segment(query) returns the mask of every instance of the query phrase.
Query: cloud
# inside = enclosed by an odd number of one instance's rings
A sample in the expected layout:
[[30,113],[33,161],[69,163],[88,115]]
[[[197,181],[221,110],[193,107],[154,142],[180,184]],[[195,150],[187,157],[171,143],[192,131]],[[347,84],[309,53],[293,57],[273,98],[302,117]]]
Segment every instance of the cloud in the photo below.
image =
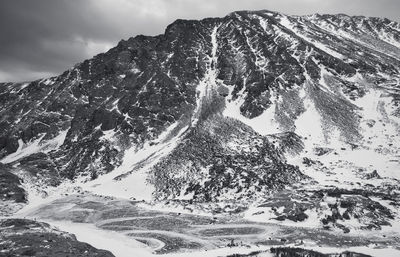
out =
[[335,13],[345,13],[355,15],[382,16],[399,20],[397,12],[400,8],[400,1],[396,0],[323,0],[226,0],[71,0],[12,0],[0,2],[0,81],[26,81],[58,74],[62,72],[75,64],[106,50],[115,45],[118,41],[138,34],[153,35],[162,33],[168,24],[179,18],[190,19],[223,16],[233,11],[240,10],[252,10],[267,9],[290,14]]

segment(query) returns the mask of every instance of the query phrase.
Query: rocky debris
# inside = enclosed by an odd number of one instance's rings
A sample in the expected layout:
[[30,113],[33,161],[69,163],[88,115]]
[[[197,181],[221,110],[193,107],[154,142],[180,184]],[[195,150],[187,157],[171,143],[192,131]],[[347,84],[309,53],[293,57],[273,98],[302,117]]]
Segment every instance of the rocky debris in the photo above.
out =
[[302,139],[300,136],[293,132],[283,132],[285,133],[281,133],[269,135],[267,137],[274,145],[284,153],[286,153],[293,156],[300,154],[304,149],[304,144]]
[[391,226],[391,223],[394,219],[394,214],[391,210],[384,206],[378,201],[372,199],[372,197],[378,197],[381,199],[386,199],[388,195],[383,194],[359,190],[360,191],[354,190],[351,191],[347,190],[336,189],[327,191],[327,196],[334,197],[336,198],[336,203],[329,203],[328,206],[331,212],[332,213],[320,220],[325,226],[331,223],[335,226],[341,229],[346,233],[351,230],[344,225],[337,221],[343,221],[353,219],[357,220],[360,224],[360,229],[380,229],[384,226]]
[[367,120],[366,123],[368,126],[368,127],[372,128],[376,123],[376,121],[371,119],[369,120]]
[[59,185],[62,179],[59,173],[58,167],[51,158],[50,156],[44,153],[35,153],[33,154],[22,158],[14,163],[18,165],[18,169],[24,171],[28,175],[35,178],[35,180],[39,181],[45,185],[54,187]]
[[280,248],[271,248],[270,251],[258,251],[248,254],[234,254],[226,256],[228,257],[246,257],[255,256],[253,257],[261,256],[265,256],[262,254],[266,254],[269,252],[273,254],[272,256],[277,257],[371,257],[371,256],[363,254],[347,251],[340,253],[338,253],[324,254],[313,250],[300,248],[282,247],[278,247]]
[[[196,202],[210,202],[237,199],[255,199],[258,194],[264,194],[269,191],[283,188],[290,181],[294,182],[306,177],[297,168],[286,163],[285,159],[280,153],[267,139],[251,131],[249,127],[233,119],[216,115],[210,119],[204,120],[194,131],[189,133],[170,155],[155,165],[152,172],[159,199],[189,195]],[[179,170],[187,170],[183,175]],[[178,174],[182,174],[180,178]]]
[[318,156],[322,156],[330,153],[334,151],[334,149],[325,147],[317,147],[313,149],[314,154]]
[[371,257],[371,256],[363,254],[352,252],[347,251],[340,253],[323,254],[316,251],[306,249],[298,248],[280,247],[282,248],[271,248],[271,253],[272,253],[277,257]]
[[[314,226],[326,229],[338,228],[345,233],[349,233],[353,229],[381,230],[383,226],[391,226],[395,219],[396,214],[381,201],[390,201],[395,204],[398,200],[398,196],[387,193],[380,192],[375,189],[371,191],[361,190],[348,190],[336,188],[314,189],[307,190],[299,188],[300,189],[285,190],[275,193],[270,196],[261,204],[259,204],[252,215],[261,216],[267,213],[270,220],[284,221],[289,220],[300,223],[304,221],[315,222]],[[310,214],[314,220],[308,221]]]
[[377,170],[375,170],[370,173],[365,174],[364,178],[367,179],[381,179],[381,177],[378,173]]
[[51,256],[66,257],[70,256],[85,257],[112,257],[114,255],[107,251],[97,249],[86,243],[79,242],[74,235],[64,232],[58,230],[45,223],[24,219],[4,219],[0,221],[0,256],[33,256],[44,257]]
[[303,159],[302,163],[308,167],[310,167],[316,165],[324,165],[319,161],[313,160],[307,157],[303,157]]

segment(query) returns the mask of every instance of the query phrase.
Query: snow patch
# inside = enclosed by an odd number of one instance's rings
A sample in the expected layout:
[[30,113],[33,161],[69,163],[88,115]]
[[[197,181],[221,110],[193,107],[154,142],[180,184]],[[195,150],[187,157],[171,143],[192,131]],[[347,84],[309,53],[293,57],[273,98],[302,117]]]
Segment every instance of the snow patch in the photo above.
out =
[[100,140],[109,141],[113,141],[114,137],[117,132],[112,129],[111,130],[103,131],[103,133],[104,135],[100,137]]
[[322,117],[315,107],[315,106],[311,99],[308,97],[306,95],[305,89],[301,89],[300,96],[305,96],[303,101],[304,105],[306,111],[299,116],[295,122],[296,129],[295,133],[303,137],[303,138],[307,138],[306,142],[310,142],[314,145],[318,145],[325,141],[325,137],[323,131]]
[[59,148],[63,143],[67,134],[68,130],[64,130],[59,133],[59,135],[49,140],[42,140],[46,134],[41,135],[38,139],[25,143],[20,139],[18,140],[19,146],[16,152],[10,154],[0,160],[0,162],[5,164],[13,162],[30,155],[35,153],[42,152],[47,153],[51,151]]
[[84,223],[76,223],[65,221],[43,220],[52,225],[57,227],[62,230],[76,235],[77,240],[88,243],[97,248],[107,250],[113,253],[116,257],[149,256],[155,256],[151,253],[151,249],[144,244],[132,238],[120,233],[112,231],[107,231],[96,228],[95,225]]
[[[266,110],[260,115],[254,118],[250,119],[242,115],[240,111],[240,107],[245,101],[243,93],[244,87],[241,92],[238,93],[239,97],[232,101],[232,94],[233,88],[230,88],[230,98],[226,100],[226,106],[223,112],[223,116],[234,118],[238,120],[251,127],[255,131],[262,135],[266,135],[278,133],[281,133],[280,126],[278,122],[277,122],[275,118],[276,100],[274,100],[267,110]],[[274,99],[273,94],[270,99]]]

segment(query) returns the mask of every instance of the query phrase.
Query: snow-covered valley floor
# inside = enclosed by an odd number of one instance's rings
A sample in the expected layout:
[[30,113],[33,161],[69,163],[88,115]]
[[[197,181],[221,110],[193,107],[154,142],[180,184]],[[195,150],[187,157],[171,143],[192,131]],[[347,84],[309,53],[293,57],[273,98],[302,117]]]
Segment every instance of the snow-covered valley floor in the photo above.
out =
[[78,240],[89,243],[97,248],[111,251],[116,257],[164,255],[169,257],[178,256],[187,256],[188,252],[193,256],[227,256],[231,254],[249,254],[253,252],[263,252],[261,256],[272,256],[269,252],[270,247],[284,246],[305,248],[327,253],[342,252],[346,250],[368,254],[372,256],[400,256],[399,249],[400,245],[398,233],[387,233],[383,230],[372,233],[354,233],[346,234],[336,231],[327,231],[320,229],[289,225],[273,222],[254,222],[241,215],[229,214],[204,215],[188,209],[180,211],[173,208],[169,211],[151,206],[143,202],[138,202],[86,194],[78,194],[61,197],[53,201],[32,207],[28,205],[13,217],[27,218],[43,221],[57,227],[61,230],[75,234]]

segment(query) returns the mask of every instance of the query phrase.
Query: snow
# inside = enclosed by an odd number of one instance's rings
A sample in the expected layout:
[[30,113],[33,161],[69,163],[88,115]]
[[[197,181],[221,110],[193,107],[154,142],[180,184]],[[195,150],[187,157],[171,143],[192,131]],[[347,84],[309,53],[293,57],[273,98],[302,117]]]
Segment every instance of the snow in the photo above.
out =
[[[123,160],[121,165],[113,171],[107,174],[101,176],[95,180],[89,182],[81,181],[81,187],[85,190],[98,194],[129,199],[134,198],[140,200],[151,201],[153,193],[155,189],[153,185],[149,183],[148,172],[158,161],[169,154],[178,144],[180,137],[187,131],[188,127],[183,127],[171,140],[167,140],[171,135],[172,131],[178,126],[177,122],[168,128],[159,138],[150,144],[146,143],[142,149],[138,150],[136,145],[125,151]],[[207,64],[207,71],[204,78],[200,83],[197,89],[198,93],[196,102],[197,106],[192,117],[191,126],[196,126],[201,114],[202,103],[205,97],[208,97],[212,90],[217,87],[216,81],[217,75],[216,64],[218,59],[217,52],[218,48],[217,33],[219,27],[215,26],[211,34],[211,40],[212,48],[211,55]],[[111,140],[114,135],[114,131],[106,131],[102,137],[105,140]],[[150,79],[146,84],[152,80]]]
[[141,71],[137,68],[133,68],[129,71],[135,74],[140,72]]
[[8,89],[12,89],[10,91],[10,93],[16,93],[21,91],[25,88],[31,84],[29,83],[24,83],[20,84],[16,83],[14,84],[10,84],[12,85],[8,86]]
[[[354,173],[354,168],[363,167],[369,172],[376,169],[381,176],[400,179],[399,148],[400,143],[399,130],[400,120],[390,115],[393,111],[391,98],[384,95],[385,91],[370,88],[365,96],[351,102],[362,109],[358,112],[362,116],[360,124],[363,138],[359,149],[351,149],[340,141],[339,130],[331,131],[328,143],[322,118],[307,90],[310,78],[306,76],[308,80],[300,92],[306,111],[295,120],[296,133],[304,138],[308,157],[322,162],[330,172],[315,169],[301,165],[301,158],[291,158],[289,162],[300,166],[303,172],[318,181],[320,186],[335,186],[355,188],[349,182],[362,184],[366,182]],[[139,200],[151,201],[154,187],[148,180],[148,172],[154,165],[173,151],[189,127],[181,127],[179,123],[174,123],[155,140],[147,143],[141,148],[135,145],[126,150],[121,165],[113,171],[90,182],[82,181],[78,184],[84,190],[98,194],[128,199],[133,197]],[[98,248],[105,248],[118,256],[155,256],[149,247],[121,233],[101,230],[90,224],[80,224],[64,221],[45,221],[77,235],[78,240],[87,242]],[[232,100],[232,87],[222,115],[237,119],[246,124],[262,135],[268,135],[282,132],[279,124],[275,118],[276,107],[278,103],[276,96],[271,95],[272,105],[259,116],[252,119],[244,117],[240,112],[240,107],[245,101],[245,88],[238,94],[238,99]],[[221,82],[217,81],[218,41],[218,25],[211,32],[211,55],[208,60],[205,76],[198,86],[197,105],[190,126],[197,126],[203,102]],[[320,226],[320,216],[326,214],[324,210],[310,209],[305,212],[309,217],[303,222],[279,221],[275,219],[275,211],[270,207],[251,207],[244,214],[245,219],[256,222],[271,223],[289,226],[315,228]],[[0,162],[7,163],[12,162],[36,152],[48,152],[61,146],[68,131],[62,131],[58,136],[50,140],[42,141],[45,135],[36,140],[26,143],[21,140],[17,151],[3,158]],[[24,187],[28,193],[29,205],[18,212],[17,217],[30,212],[37,207],[56,199],[76,185],[66,185],[60,187],[46,198],[32,185],[25,183]],[[221,248],[212,250],[169,254],[164,256],[218,256],[237,253],[245,254],[253,251],[268,250],[270,246]],[[335,248],[319,247],[311,243],[303,246],[322,252],[329,253],[350,250],[377,256],[400,256],[400,252],[392,248],[378,249],[367,247]],[[342,55],[331,49],[328,45],[317,42],[305,31],[298,30],[286,16],[281,16],[280,24],[292,31],[300,38],[336,58],[343,59]],[[257,50],[244,32],[249,46],[256,59],[255,63],[260,70],[265,70],[269,62]],[[186,213],[193,213],[181,206],[167,206],[157,202],[152,206],[142,203],[153,210]],[[335,93],[326,79],[326,75],[332,75],[321,65],[321,76],[319,84],[326,93]],[[315,146],[326,146],[334,148],[332,152],[322,156],[312,155]],[[104,135],[99,139],[110,141],[114,139],[116,131],[103,131]],[[335,34],[365,45],[364,43],[341,30]],[[359,227],[360,223],[356,220],[346,221],[346,226]],[[358,73],[355,77],[345,79],[352,82],[360,82],[362,76]],[[336,198],[325,197],[321,205],[335,202]],[[227,144],[232,149],[240,147],[239,143],[232,141]],[[398,210],[380,199],[375,199],[394,211]],[[274,25],[275,32],[280,36],[285,36],[279,27]],[[381,31],[380,37],[388,42],[392,39]],[[268,23],[260,18],[260,24],[265,31]],[[118,99],[112,103],[112,110],[118,110]],[[368,120],[375,120],[375,124],[372,129],[367,125]],[[190,199],[192,195],[184,195],[184,187],[180,199]],[[400,224],[396,221],[396,227],[392,227],[390,231],[398,231]],[[332,30],[332,26],[325,23],[321,27]],[[377,185],[382,182],[368,181],[369,184]],[[134,67],[131,72],[141,72]],[[300,56],[293,56],[300,62]],[[172,53],[167,56],[167,60],[172,57]],[[125,73],[119,76],[125,79]],[[387,86],[386,90],[395,90]],[[127,113],[125,119],[131,119]],[[284,211],[282,206],[277,211]],[[268,252],[264,256],[271,256]],[[378,47],[377,51],[383,51]],[[44,84],[50,84],[49,80]],[[24,84],[20,89],[28,85]],[[151,82],[151,78],[146,84]],[[145,85],[142,90],[146,90]]]
[[[79,184],[83,189],[100,195],[110,196],[128,199],[133,198],[141,200],[151,201],[154,190],[153,185],[148,180],[148,170],[152,167],[162,158],[170,153],[178,144],[180,138],[187,129],[187,127],[182,128],[174,138],[170,140],[167,139],[178,125],[178,122],[170,126],[167,130],[160,135],[158,139],[150,143],[146,143],[142,149],[138,150],[136,146],[131,147],[125,151],[122,164],[113,171],[107,174],[103,175],[96,179],[88,182],[83,181]],[[117,180],[115,178],[122,175],[122,177]]]
[[[120,233],[112,231],[106,231],[96,228],[93,224],[79,223],[75,223],[64,221],[43,220],[46,222],[64,231],[75,234],[78,240],[88,243],[97,248],[107,250],[111,252],[117,257],[131,257],[132,255],[144,257],[149,257],[160,256],[152,252],[150,248],[144,244],[132,238]],[[249,246],[226,247],[209,250],[205,250],[164,254],[165,257],[184,257],[189,255],[193,257],[210,257],[225,256],[235,254],[249,254],[258,251],[264,251],[266,252],[256,256],[270,257],[275,256],[267,251],[271,248],[276,246],[259,246],[251,245]],[[364,246],[338,248],[334,247],[320,246],[315,245],[315,243],[306,241],[301,247],[303,248],[310,249],[326,254],[333,253],[337,253],[345,251],[350,251],[367,254],[376,257],[384,256],[387,257],[399,257],[400,251],[390,247],[386,248],[375,248]],[[288,247],[296,247],[292,244],[284,246]]]
[[[392,161],[399,152],[398,146],[400,145],[399,132],[400,120],[397,118],[391,115],[391,98],[384,96],[382,91],[371,88],[365,96],[356,100],[355,104],[362,108],[361,113],[364,119],[362,120],[361,127],[363,131],[364,140],[368,148],[355,151],[354,150],[352,155],[347,155],[348,158],[356,161],[359,165],[363,164],[372,166],[385,176],[389,176],[395,178],[400,179],[400,163]],[[371,129],[366,123],[367,120],[372,120],[376,121],[375,125]],[[394,144],[391,149],[387,146]],[[388,151],[377,151],[380,149],[386,150]]]
[[211,37],[212,51],[207,64],[207,70],[205,74],[204,78],[199,84],[197,88],[197,93],[198,95],[196,101],[196,106],[191,123],[192,123],[192,127],[195,127],[199,120],[200,114],[201,116],[201,111],[203,100],[211,94],[212,90],[218,88],[216,83],[217,79],[217,72],[216,68],[218,59],[217,52],[218,48],[217,33],[219,27],[215,26],[212,32]]
[[[275,215],[275,211],[270,207],[261,207],[253,206],[244,212],[243,218],[249,221],[261,223],[277,224],[287,226],[295,227],[314,228],[318,228],[320,225],[320,215],[314,210],[309,210],[305,211],[309,218],[301,222],[297,222],[289,220],[280,221],[276,219],[278,215]],[[283,206],[276,209],[277,213],[282,213],[284,208]]]
[[[267,67],[269,62],[262,53],[262,50],[258,50],[255,48],[254,48],[250,38],[246,35],[246,30],[243,34],[246,38],[246,42],[249,47],[255,58],[254,64],[263,72],[268,72],[266,68]],[[264,26],[266,25],[261,23],[261,26]],[[264,29],[265,31],[265,28],[263,27]]]
[[[234,247],[227,247],[210,250],[204,251],[196,251],[188,253],[189,252],[181,253],[167,254],[162,256],[169,257],[186,257],[189,255],[192,257],[215,257],[226,256],[236,254],[243,254],[241,255],[249,254],[253,252],[262,251],[267,251],[272,247],[268,246],[258,246],[250,245],[252,246]],[[256,256],[263,257],[273,257],[274,255],[268,252],[264,252],[266,253],[261,253]]]
[[[304,99],[306,110],[295,122],[296,128],[296,133],[303,137],[305,145],[305,152],[307,157],[320,162],[327,168],[323,169],[305,166],[302,162],[302,156],[295,156],[288,159],[289,163],[299,166],[303,173],[311,177],[318,182],[320,186],[336,186],[351,189],[357,184],[362,185],[367,183],[360,173],[370,173],[376,170],[383,179],[379,180],[368,180],[368,183],[379,187],[383,183],[390,182],[391,179],[400,179],[400,164],[397,157],[400,153],[399,144],[400,146],[399,129],[400,122],[398,118],[391,115],[394,109],[393,105],[391,101],[391,97],[385,95],[384,91],[375,89],[371,87],[364,97],[359,98],[351,103],[361,108],[358,112],[362,118],[360,122],[360,131],[363,138],[358,142],[359,147],[354,149],[350,146],[340,140],[340,133],[336,130],[329,133],[329,139],[324,138],[323,126],[321,117],[309,99]],[[324,155],[320,156],[313,154],[313,148],[320,146],[328,147],[333,149],[333,151]],[[348,79],[356,82],[360,82],[359,75]],[[373,120],[376,122],[371,129],[368,125],[369,120]]]
[[[335,93],[328,84],[326,80],[326,77],[331,75],[326,69],[323,65],[319,65],[319,67],[321,70],[321,77],[319,81],[319,84],[325,92],[332,93],[334,94]],[[319,63],[314,59],[312,60],[316,63]]]
[[51,79],[44,79],[46,80],[42,81],[44,85],[49,85],[53,83]]
[[29,84],[30,83],[24,83],[20,86],[19,91],[20,91],[27,87]]
[[391,35],[390,36],[387,32],[386,33],[382,27],[379,31],[375,26],[374,31],[375,31],[377,36],[383,41],[396,47],[396,48],[400,48],[400,42],[397,40],[395,38],[393,34]]
[[[244,95],[244,89],[238,93],[239,97],[232,101],[232,94],[233,88],[229,88],[230,92],[230,98],[227,99],[225,104],[226,106],[223,112],[223,116],[234,118],[238,120],[251,127],[255,131],[262,135],[266,135],[278,133],[282,132],[279,125],[274,116],[275,116],[276,100],[272,102],[271,106],[260,115],[254,118],[250,119],[242,115],[240,111],[240,106],[244,103],[245,99],[243,93]],[[273,94],[270,99],[274,99]]]
[[40,141],[46,135],[42,135],[40,138],[32,142],[28,142],[28,144],[25,144],[20,138],[18,141],[19,146],[16,152],[13,153],[8,155],[1,160],[2,163],[6,164],[12,162],[29,155],[35,153],[39,151],[40,147],[39,145]]
[[307,137],[306,144],[311,142],[311,144],[316,145],[323,143],[325,140],[323,129],[322,118],[320,114],[315,107],[313,102],[306,93],[306,89],[302,88],[300,92],[300,96],[303,97],[303,101],[304,105],[306,111],[299,116],[295,122],[295,126],[296,128],[295,133],[305,138]]
[[384,256],[387,257],[396,257],[400,256],[400,251],[390,247],[388,248],[373,248],[365,246],[351,247],[342,248],[338,248],[322,246],[305,245],[304,247],[308,249],[312,249],[319,252],[327,254],[332,253],[342,252],[345,251],[349,251],[366,254],[375,257],[380,257]]
[[23,181],[22,185],[27,194],[28,205],[26,205],[16,213],[15,212],[14,217],[24,218],[27,216],[31,215],[34,211],[43,206],[49,204],[54,201],[61,198],[66,194],[70,194],[75,192],[75,187],[74,182],[67,180],[63,181],[61,184],[56,187],[47,187],[45,192],[39,186],[34,184],[26,177],[22,176],[24,183]]
[[376,43],[371,45],[371,40],[375,41],[377,37],[378,38],[383,41],[396,47],[399,49],[400,43],[383,31],[375,30],[376,35],[371,35],[369,31],[364,30],[365,34],[361,38],[359,34],[350,33],[352,32],[346,30],[340,29],[339,30],[335,27],[330,24],[326,24],[326,22],[314,22],[314,24],[318,26],[322,29],[334,35],[339,36],[347,40],[349,40],[361,45],[374,51],[378,51],[388,56],[399,59],[400,57],[400,52],[394,52],[393,49],[388,49],[380,44]]
[[308,43],[313,45],[317,48],[330,55],[336,58],[344,60],[346,58],[341,54],[329,48],[325,45],[317,41],[306,36],[304,32],[298,31],[292,24],[289,19],[285,16],[281,16],[280,23],[280,24],[293,32],[299,37],[301,38]]
[[[107,250],[114,254],[117,257],[129,257],[133,256],[148,257],[152,257],[159,256],[159,254],[153,253],[151,248],[144,244],[130,237],[118,232],[101,230],[94,225],[85,223],[76,223],[65,221],[43,220],[43,222],[46,222],[64,231],[74,234],[79,241],[88,243],[97,248]],[[224,256],[234,254],[248,254],[257,251],[268,251],[271,246],[258,246],[252,245],[250,246],[224,247],[210,250],[187,251],[183,252],[164,254],[161,256],[170,257],[185,257],[189,255],[193,257],[211,257]],[[274,256],[268,252],[258,256],[269,257]]]
[[104,135],[100,137],[100,140],[111,141],[113,140],[115,135],[117,132],[112,129],[111,130],[103,131],[103,133]]
[[[111,112],[115,110],[120,114],[121,114],[121,113],[118,107],[118,104],[120,100],[120,98],[117,99],[113,102],[111,104],[112,106],[110,110]],[[126,115],[125,113],[124,115]]]
[[35,153],[42,152],[46,153],[59,148],[63,143],[67,134],[68,130],[64,130],[59,133],[59,135],[49,140],[42,140],[47,134],[42,134],[38,139],[25,143],[20,139],[18,140],[19,146],[16,152],[10,154],[1,159],[0,162],[5,164],[13,162],[30,155]]
[[141,256],[145,257],[150,256],[156,256],[150,252],[152,251],[146,245],[123,234],[117,232],[111,231],[107,231],[96,228],[95,225],[84,223],[76,223],[65,221],[53,221],[46,220],[43,221],[57,227],[62,230],[76,235],[77,240],[82,241],[88,243],[97,248],[107,250],[113,253],[117,257],[124,257]]

